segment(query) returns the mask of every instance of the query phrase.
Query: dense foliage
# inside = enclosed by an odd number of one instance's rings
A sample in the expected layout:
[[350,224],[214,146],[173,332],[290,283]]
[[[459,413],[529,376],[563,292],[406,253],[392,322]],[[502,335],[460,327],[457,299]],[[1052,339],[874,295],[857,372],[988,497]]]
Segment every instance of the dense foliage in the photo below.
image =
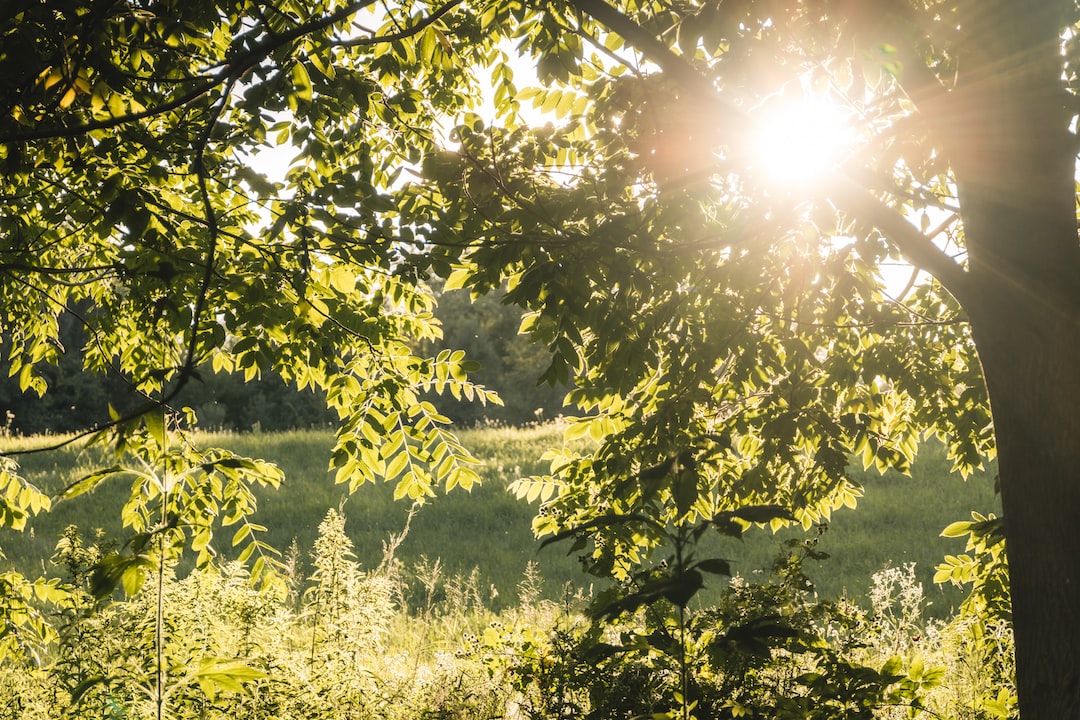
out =
[[[272,556],[249,519],[255,485],[280,483],[280,472],[261,461],[179,442],[166,430],[195,422],[176,400],[204,369],[253,379],[266,372],[324,395],[339,424],[331,465],[351,490],[378,479],[396,482],[398,496],[419,500],[477,481],[474,459],[448,430],[429,393],[496,403],[497,396],[468,378],[477,366],[460,351],[438,349],[431,276],[480,296],[507,284],[507,299],[525,312],[524,330],[552,352],[543,380],[566,384],[582,418],[568,434],[597,440],[588,452],[554,449],[551,474],[521,480],[518,493],[543,502],[535,530],[577,542],[594,572],[645,585],[621,600],[626,611],[663,600],[681,610],[719,559],[679,561],[685,541],[707,531],[734,534],[755,523],[812,525],[860,495],[846,464],[905,469],[925,436],[941,436],[962,473],[997,453],[1007,522],[978,521],[979,541],[1007,533],[1019,695],[1030,720],[1080,714],[1080,596],[1077,467],[1080,331],[1075,173],[1076,5],[1070,0],[1024,4],[1003,0],[768,0],[688,2],[334,2],[209,0],[25,2],[7,4],[0,19],[0,293],[9,373],[24,392],[47,393],[45,371],[64,355],[58,319],[66,311],[83,326],[83,368],[118,379],[135,403],[104,408],[99,438],[113,443],[117,464],[90,474],[63,494],[72,500],[103,482],[129,481],[133,494],[122,515],[133,536],[101,559],[95,589],[134,591],[156,576],[160,621],[164,564],[187,548],[208,568],[223,525],[268,593],[277,583]],[[850,131],[834,156],[818,156],[810,176],[771,166],[759,135],[786,107],[795,119],[814,102],[842,109]],[[0,521],[15,527],[51,504],[3,458]],[[274,146],[290,158],[281,175],[253,170],[253,156]],[[910,262],[911,282],[891,285],[883,268]],[[535,68],[536,79],[518,80],[511,52]],[[164,698],[159,620],[157,699]],[[651,576],[673,543],[677,562]],[[684,656],[680,711],[689,713]],[[9,622],[34,626],[35,616],[9,613]]]

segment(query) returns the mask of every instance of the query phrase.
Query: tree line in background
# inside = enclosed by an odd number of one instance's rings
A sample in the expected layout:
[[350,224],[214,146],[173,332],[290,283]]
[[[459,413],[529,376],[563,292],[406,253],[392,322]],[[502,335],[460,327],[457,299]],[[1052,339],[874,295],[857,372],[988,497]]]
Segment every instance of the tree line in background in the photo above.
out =
[[[481,366],[474,374],[477,382],[497,391],[504,405],[484,405],[448,397],[439,400],[439,408],[454,424],[467,426],[487,422],[517,425],[557,416],[561,411],[566,388],[537,381],[550,360],[550,353],[518,333],[519,311],[501,302],[498,296],[486,296],[473,301],[463,292],[440,293],[435,314],[442,324],[445,346],[462,349]],[[81,323],[70,312],[59,316],[59,342],[65,349],[57,364],[41,369],[50,389],[44,396],[20,390],[17,377],[0,376],[0,426],[5,432],[21,435],[75,432],[109,421],[108,406],[126,414],[143,400],[118,373],[93,374],[84,372],[82,346],[87,342]],[[241,376],[217,373],[205,366],[172,404],[194,409],[202,428],[238,431],[259,430],[272,431],[330,425],[337,416],[327,406],[324,393],[298,390],[271,369],[249,383]],[[6,352],[5,344],[0,344],[0,353]]]

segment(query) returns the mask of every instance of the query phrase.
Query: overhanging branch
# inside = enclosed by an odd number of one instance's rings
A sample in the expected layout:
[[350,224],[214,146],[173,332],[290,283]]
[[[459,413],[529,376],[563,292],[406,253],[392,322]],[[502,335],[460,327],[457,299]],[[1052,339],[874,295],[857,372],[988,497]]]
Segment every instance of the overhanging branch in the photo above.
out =
[[968,275],[964,268],[945,253],[894,209],[877,198],[864,187],[844,176],[836,176],[829,185],[827,193],[838,208],[875,227],[894,243],[908,262],[934,276],[962,306],[966,303],[970,295]]
[[183,107],[197,100],[218,86],[234,83],[274,51],[309,34],[323,30],[374,4],[377,0],[358,0],[328,15],[311,20],[286,32],[272,34],[265,40],[237,53],[226,60],[219,72],[208,76],[190,78],[201,82],[182,95],[142,111],[98,121],[93,121],[70,126],[35,128],[19,132],[0,135],[0,144],[27,142],[38,140],[79,137],[96,130],[110,129],[160,115]]
[[345,47],[370,46],[382,43],[396,41],[414,36],[436,22],[464,1],[462,0],[450,0],[411,26],[402,28],[397,32],[384,35],[373,35],[369,37],[333,41],[334,46]]
[[713,105],[718,117],[723,120],[726,129],[739,132],[748,126],[748,119],[740,109],[720,97],[711,81],[683,57],[673,52],[668,45],[643,28],[630,17],[603,0],[570,0],[569,4],[619,36],[642,55],[645,59],[659,67],[662,71],[693,94],[699,101]]
[[644,29],[630,17],[602,0],[570,0],[570,5],[589,16],[602,25],[621,37],[647,59],[655,64],[668,75],[696,90],[707,90],[711,93],[715,91],[707,79],[682,57],[672,52],[669,46]]

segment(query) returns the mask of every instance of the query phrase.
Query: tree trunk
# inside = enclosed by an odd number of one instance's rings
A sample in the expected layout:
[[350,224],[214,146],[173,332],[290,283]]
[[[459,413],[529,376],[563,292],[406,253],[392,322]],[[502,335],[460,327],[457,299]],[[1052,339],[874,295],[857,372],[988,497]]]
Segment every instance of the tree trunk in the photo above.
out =
[[[1016,645],[1017,681],[1023,720],[1057,720],[1080,717],[1080,440],[1080,332],[1075,321],[1045,307],[1023,302],[1027,294],[1005,292],[973,313],[973,326],[993,409],[1006,530]],[[1074,319],[1080,307],[1073,306]]]
[[965,301],[991,401],[997,444],[1010,574],[1020,708],[1024,720],[1080,719],[1080,366],[1080,244],[1077,237],[1074,139],[1067,130],[1066,94],[1061,82],[1060,23],[1048,2],[1039,7],[1010,0],[992,0],[971,4],[969,62],[957,81],[951,130],[969,264],[969,292]]
[[970,42],[953,96],[955,100],[948,128],[960,196],[969,265],[966,307],[990,396],[997,442],[1013,608],[1019,699],[1023,720],[1080,719],[1080,339],[1080,243],[1077,236],[1075,176],[1076,139],[1068,131],[1067,95],[1061,80],[1060,3],[1019,3],[1014,0],[982,0],[968,4],[965,25]]

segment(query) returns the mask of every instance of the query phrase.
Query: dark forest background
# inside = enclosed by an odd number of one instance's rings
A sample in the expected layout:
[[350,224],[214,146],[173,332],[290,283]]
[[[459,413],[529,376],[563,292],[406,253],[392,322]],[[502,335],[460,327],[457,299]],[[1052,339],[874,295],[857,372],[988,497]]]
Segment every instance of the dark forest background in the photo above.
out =
[[[439,396],[435,405],[457,425],[468,426],[486,422],[518,425],[559,415],[566,388],[536,384],[551,359],[545,348],[531,343],[517,333],[520,317],[517,310],[501,303],[501,295],[484,296],[473,303],[464,291],[441,294],[436,315],[444,326],[444,347],[463,349],[482,366],[472,378],[478,383],[499,392],[505,406],[486,406]],[[88,428],[107,420],[109,404],[121,413],[140,402],[121,376],[86,373],[82,367],[82,348],[86,340],[81,324],[72,314],[60,316],[61,342],[65,350],[57,367],[47,367],[43,373],[50,389],[42,399],[32,391],[21,393],[17,377],[8,377],[6,342],[1,350],[4,361],[0,366],[0,430],[15,434],[64,433]],[[206,366],[172,404],[194,408],[203,428],[239,431],[258,430],[269,431],[330,425],[335,420],[320,395],[310,391],[298,391],[273,372],[247,383],[242,376],[216,374]],[[426,348],[433,354],[439,348]]]

